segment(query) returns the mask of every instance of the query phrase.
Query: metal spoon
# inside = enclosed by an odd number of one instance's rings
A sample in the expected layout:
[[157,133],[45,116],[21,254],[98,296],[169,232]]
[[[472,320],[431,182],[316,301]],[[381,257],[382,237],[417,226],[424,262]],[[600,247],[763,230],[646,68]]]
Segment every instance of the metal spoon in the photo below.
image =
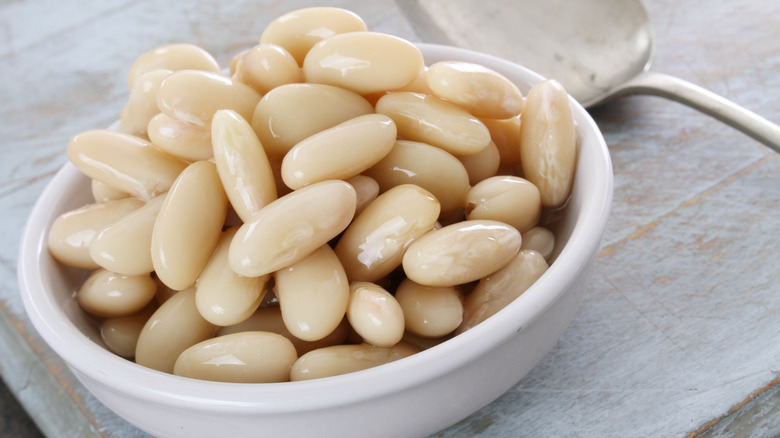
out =
[[640,0],[595,0],[587,1],[551,0],[397,0],[398,4],[419,36],[428,42],[459,46],[491,54],[515,61],[547,77],[557,79],[584,107],[591,107],[623,95],[648,94],[669,98],[712,116],[780,152],[780,127],[744,108],[703,88],[673,76],[650,71],[655,48],[653,28],[646,10]]

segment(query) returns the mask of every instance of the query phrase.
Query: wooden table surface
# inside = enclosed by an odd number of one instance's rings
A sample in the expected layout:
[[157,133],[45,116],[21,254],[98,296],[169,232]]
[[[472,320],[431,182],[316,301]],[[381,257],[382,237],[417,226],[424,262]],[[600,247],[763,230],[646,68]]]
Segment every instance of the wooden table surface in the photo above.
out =
[[[591,111],[609,145],[615,172],[614,204],[592,284],[578,315],[552,352],[524,379],[492,404],[436,436],[443,437],[529,436],[593,437],[780,436],[780,157],[752,139],[686,107],[657,97],[627,97]],[[65,146],[69,138],[82,130],[106,126],[116,118],[126,96],[126,73],[134,58],[153,47],[177,41],[200,44],[225,65],[235,52],[255,44],[264,25],[283,12],[314,4],[309,1],[216,1],[180,2],[80,0],[76,1],[22,0],[0,3],[0,210],[3,224],[0,245],[0,369],[4,380],[47,437],[131,437],[144,435],[107,410],[78,383],[56,355],[39,338],[24,313],[15,278],[19,235],[34,202],[57,169],[66,161]],[[657,33],[657,53],[652,69],[690,80],[747,107],[776,123],[780,122],[780,3],[773,0],[650,0],[646,3]],[[331,1],[359,13],[372,29],[415,40],[419,39],[393,1]]]

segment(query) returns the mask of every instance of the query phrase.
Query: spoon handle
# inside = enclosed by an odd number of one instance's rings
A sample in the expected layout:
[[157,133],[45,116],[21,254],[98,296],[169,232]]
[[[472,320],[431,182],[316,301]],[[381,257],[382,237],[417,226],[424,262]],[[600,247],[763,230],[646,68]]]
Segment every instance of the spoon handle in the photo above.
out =
[[764,118],[720,96],[701,87],[676,77],[661,73],[646,71],[625,83],[615,95],[640,94],[654,95],[668,98],[691,107],[711,116],[741,131],[774,150],[780,153],[780,127]]

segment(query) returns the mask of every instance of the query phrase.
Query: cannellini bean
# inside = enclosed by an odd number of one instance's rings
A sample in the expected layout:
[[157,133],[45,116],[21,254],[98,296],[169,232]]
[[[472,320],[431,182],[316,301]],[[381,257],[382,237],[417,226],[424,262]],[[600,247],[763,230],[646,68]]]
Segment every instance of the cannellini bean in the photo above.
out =
[[559,207],[567,199],[573,179],[577,153],[576,136],[573,118],[568,95],[563,87],[556,80],[546,80],[533,86],[528,94],[526,108],[523,114],[520,136],[520,153],[524,176],[539,188],[542,205],[546,207]]
[[516,256],[521,244],[521,234],[513,227],[504,223],[490,220],[466,220],[430,232],[413,241],[404,255],[402,264],[407,276],[417,283],[429,286],[452,286],[467,283],[484,277],[504,267]]
[[461,156],[457,157],[467,171],[469,182],[472,186],[485,179],[490,177],[495,176],[500,166],[500,152],[495,144],[492,140],[486,148],[476,154],[465,156]]
[[440,213],[439,202],[431,193],[416,185],[404,184],[389,190],[376,198],[348,227],[337,244],[335,249],[350,281],[376,281],[386,276],[400,265],[405,250],[413,240],[432,229]]
[[308,84],[288,84],[277,87],[267,93],[256,106],[251,121],[252,126],[266,151],[271,157],[282,157],[297,143],[314,134],[361,115],[373,113],[375,109],[365,98],[351,91],[330,85]]
[[62,214],[53,222],[48,234],[48,245],[49,251],[54,258],[67,265],[81,268],[94,269],[100,267],[90,255],[90,246],[92,241],[103,229],[119,220],[127,214],[143,206],[144,202],[135,198],[124,198],[117,200],[90,204]]
[[174,294],[155,311],[145,324],[138,338],[135,354],[135,360],[137,364],[163,372],[172,373],[178,356],[189,347],[212,337],[216,331],[216,327],[204,319],[198,311],[195,301],[195,289],[187,289]]
[[407,92],[390,92],[379,99],[376,104],[376,112],[388,115],[394,120],[397,126],[399,136],[403,139],[424,142],[441,148],[454,155],[469,155],[477,153],[487,147],[491,139],[489,131],[481,121],[460,107],[452,103],[444,101],[434,96]]
[[322,348],[306,353],[293,363],[290,377],[292,381],[308,380],[345,374],[371,368],[395,361],[419,352],[419,349],[410,345],[400,343],[390,347],[379,347],[368,344],[346,345],[340,345]]
[[397,345],[406,344],[413,346],[417,348],[421,351],[431,348],[447,340],[451,339],[454,335],[451,333],[447,335],[441,337],[433,338],[420,336],[412,333],[407,330],[404,334],[402,341]]
[[427,75],[427,83],[433,94],[440,98],[457,104],[465,108],[472,114],[481,118],[502,119],[516,116],[522,112],[524,102],[522,94],[515,84],[502,75],[486,67],[474,63],[458,61],[443,61],[432,64],[429,68]]
[[352,282],[350,286],[350,295],[346,315],[353,329],[367,343],[381,347],[390,347],[400,342],[404,332],[404,317],[403,312],[397,300],[387,291],[377,284],[368,282]]
[[346,180],[355,189],[357,196],[356,209],[355,216],[359,215],[364,209],[368,205],[378,196],[380,188],[376,180],[363,174],[359,174]]
[[95,236],[90,245],[90,255],[97,264],[106,269],[124,275],[139,275],[151,273],[154,269],[151,254],[151,244],[153,227],[165,197],[161,195],[154,198],[141,207],[108,226]]
[[288,381],[291,367],[297,358],[297,353],[292,343],[285,337],[275,333],[258,331],[236,333],[205,340],[186,349],[178,357],[174,365],[173,374],[180,376],[213,381],[243,383],[267,383]]
[[303,81],[303,74],[296,60],[287,50],[275,44],[267,43],[258,45],[243,52],[232,69],[232,79],[246,84],[262,95],[274,88],[281,85],[291,83],[298,83]]
[[106,183],[95,179],[91,179],[91,191],[96,202],[106,202],[126,198],[130,196],[127,192],[124,192],[113,187]]
[[147,134],[153,144],[162,150],[172,155],[187,161],[200,161],[212,158],[213,153],[210,128],[178,120],[160,112],[150,120],[147,129]]
[[232,269],[241,276],[259,276],[276,271],[299,261],[343,231],[353,218],[356,206],[356,194],[352,186],[343,181],[331,180],[312,184],[281,197],[264,207],[253,216],[251,221],[243,224],[234,238],[230,248],[229,259]]
[[156,101],[156,94],[162,80],[173,71],[166,69],[156,69],[143,74],[136,80],[126,104],[120,113],[120,131],[130,134],[140,134],[142,135],[146,133],[148,124],[151,118],[160,112],[159,108]]
[[343,33],[325,39],[314,45],[306,55],[303,65],[304,78],[309,82],[334,85],[363,94],[368,94],[402,87],[413,81],[424,68],[424,60],[419,48],[405,40],[388,34],[364,31]]
[[469,187],[469,176],[463,164],[451,154],[439,148],[421,142],[402,140],[398,140],[388,154],[376,164],[363,173],[373,178],[379,183],[380,191],[384,192],[393,187],[403,184],[415,184],[431,192],[441,204],[441,211],[446,212],[464,205],[465,197]]
[[218,110],[215,115],[212,124],[212,139],[215,163],[225,192],[234,210],[244,222],[249,221],[252,215],[263,207],[277,198],[276,184],[271,166],[265,151],[250,124],[236,112],[231,110]]
[[539,252],[528,250],[521,250],[513,260],[503,269],[480,280],[476,287],[466,298],[464,304],[464,315],[463,322],[456,332],[460,333],[472,328],[505,307],[524,292],[546,272],[548,265],[543,256]]
[[278,17],[269,24],[262,33],[260,43],[274,43],[286,49],[297,61],[299,65],[303,65],[304,58],[311,48],[320,41],[331,36],[345,32],[366,31],[367,27],[363,20],[356,14],[349,10],[332,7],[313,7],[295,10]]
[[548,262],[555,249],[555,236],[553,232],[547,228],[540,226],[536,226],[522,233],[522,244],[521,249],[526,250],[533,250],[540,253]]
[[203,70],[216,73],[220,73],[220,67],[214,58],[206,51],[200,47],[190,44],[179,43],[159,47],[149,51],[137,58],[132,66],[128,75],[128,88],[132,90],[138,78],[147,72],[158,69],[178,70],[187,69]]
[[104,319],[100,325],[100,329],[101,337],[110,351],[122,357],[130,359],[134,357],[137,344],[138,338],[146,322],[157,308],[157,304],[153,302],[137,313],[129,316],[109,318]]
[[522,233],[537,224],[541,215],[541,204],[539,190],[530,182],[522,178],[513,176],[494,176],[477,183],[468,191],[465,202],[467,219],[489,219],[504,222],[514,227]]
[[88,312],[94,315],[102,317],[119,317],[132,315],[138,312],[151,302],[154,297],[156,289],[156,284],[150,275],[125,276],[103,269],[98,269],[93,272],[82,285],[76,296],[79,305]]
[[306,341],[315,341],[323,338],[332,332],[344,319],[350,294],[349,283],[340,261],[331,247],[325,244],[300,261],[274,272],[275,289],[285,325],[290,333],[296,337]]
[[387,116],[380,114],[366,114],[352,119],[308,137],[293,147],[284,157],[281,169],[283,181],[290,188],[297,189],[315,182],[331,179],[347,179],[357,175],[378,162],[393,148],[397,133],[395,123]]
[[156,273],[163,283],[176,290],[181,290],[193,285],[217,244],[226,217],[228,201],[223,189],[214,163],[207,161],[199,161],[188,166],[182,173],[166,196],[153,228],[151,247],[152,261]]
[[305,341],[300,339],[289,332],[283,320],[281,308],[275,305],[274,307],[264,307],[259,309],[245,321],[235,325],[220,328],[217,334],[221,336],[227,334],[245,331],[267,331],[280,334],[288,338],[293,343],[299,356],[315,349],[344,343],[350,331],[349,322],[344,318],[334,330],[323,338],[316,341]]
[[490,132],[491,137],[499,152],[500,160],[500,167],[511,168],[520,164],[520,128],[522,119],[521,116],[517,116],[505,119],[480,119]]
[[454,287],[431,287],[418,284],[408,278],[403,280],[396,290],[395,297],[403,311],[406,330],[414,334],[425,337],[434,338],[442,337],[454,331],[461,324],[463,315],[463,306],[460,292]]
[[[260,94],[247,85],[215,73],[193,70],[181,70],[170,74],[162,82],[157,93],[157,104],[162,112],[175,119],[201,126],[208,126],[215,112],[221,109],[232,109],[246,119],[251,119],[255,107],[261,98]],[[191,91],[198,90],[197,94]]]
[[196,304],[201,315],[205,319],[214,325],[225,326],[237,324],[251,316],[258,308],[266,292],[266,286],[269,276],[249,277],[240,276],[233,272],[228,263],[228,256],[230,244],[239,227],[233,227],[223,232],[215,249],[199,276],[196,285]]
[[89,130],[76,135],[68,142],[67,153],[70,160],[81,172],[90,177],[104,182],[120,190],[142,199],[147,200],[167,191],[173,182],[188,164],[156,148],[149,142],[138,137],[107,130]]

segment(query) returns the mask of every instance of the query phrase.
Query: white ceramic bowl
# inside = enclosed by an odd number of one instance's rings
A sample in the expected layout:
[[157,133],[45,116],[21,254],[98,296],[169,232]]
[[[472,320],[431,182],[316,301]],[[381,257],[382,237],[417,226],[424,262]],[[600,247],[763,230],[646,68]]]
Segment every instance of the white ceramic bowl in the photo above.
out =
[[[496,399],[529,372],[546,355],[574,317],[589,279],[607,220],[612,196],[612,172],[608,149],[596,125],[583,108],[572,100],[579,142],[579,157],[571,199],[557,233],[559,245],[557,258],[546,273],[529,290],[495,316],[463,334],[423,352],[380,367],[336,377],[301,382],[266,384],[234,384],[194,380],[153,371],[116,356],[104,348],[98,332],[78,307],[73,296],[85,273],[60,266],[49,254],[46,245],[49,227],[59,214],[90,202],[89,181],[70,164],[66,164],[49,184],[34,207],[22,239],[18,264],[18,275],[25,308],[36,329],[52,349],[61,356],[79,380],[109,408],[139,428],[157,436],[205,437],[228,436],[408,437],[425,436],[452,425]],[[494,57],[452,47],[420,44],[428,65],[439,60],[462,60],[481,63],[507,76],[525,92],[542,77],[522,67]]]

